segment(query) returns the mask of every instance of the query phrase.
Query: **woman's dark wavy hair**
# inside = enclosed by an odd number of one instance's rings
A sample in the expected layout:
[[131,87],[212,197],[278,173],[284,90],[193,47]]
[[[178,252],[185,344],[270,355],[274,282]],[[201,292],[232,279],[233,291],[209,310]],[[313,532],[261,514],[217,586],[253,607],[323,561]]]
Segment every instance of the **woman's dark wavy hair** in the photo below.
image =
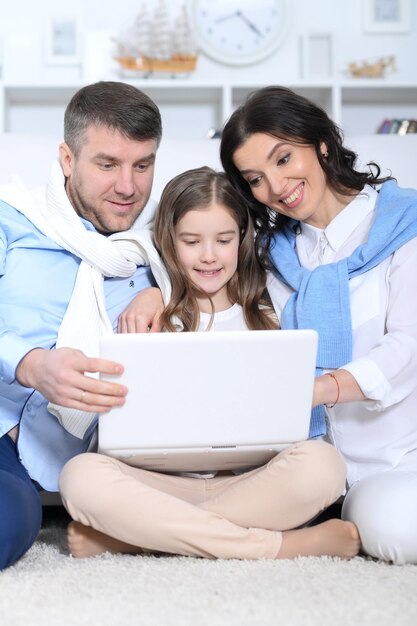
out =
[[240,240],[237,271],[226,286],[230,301],[239,303],[242,307],[245,320],[249,329],[273,329],[279,327],[266,293],[266,274],[255,253],[254,242],[254,228],[248,208],[244,201],[223,172],[217,172],[207,166],[183,172],[172,179],[165,187],[156,211],[153,229],[154,243],[165,264],[171,281],[172,291],[171,298],[160,319],[163,329],[171,332],[176,330],[173,320],[176,316],[181,320],[185,331],[194,331],[198,329],[200,315],[197,298],[202,296],[207,297],[192,281],[179,259],[175,243],[175,226],[184,215],[190,211],[207,209],[214,202],[225,207],[236,222],[240,232]]
[[[343,145],[343,134],[323,109],[304,97],[287,88],[279,86],[269,86],[251,93],[243,104],[235,110],[225,125],[222,133],[220,151],[222,165],[233,185],[243,196],[248,204],[255,223],[257,234],[257,249],[263,262],[266,262],[272,234],[283,227],[289,218],[270,210],[264,205],[256,201],[249,185],[240,174],[234,163],[234,153],[254,133],[262,133],[277,137],[293,144],[311,145],[315,148],[318,161],[324,172],[329,186],[336,192],[347,194],[362,190],[365,184],[376,185],[383,183],[391,177],[380,178],[381,168],[374,162],[368,163],[368,171],[362,172],[355,169],[357,154]],[[324,158],[320,148],[323,141],[327,145],[328,157]]]

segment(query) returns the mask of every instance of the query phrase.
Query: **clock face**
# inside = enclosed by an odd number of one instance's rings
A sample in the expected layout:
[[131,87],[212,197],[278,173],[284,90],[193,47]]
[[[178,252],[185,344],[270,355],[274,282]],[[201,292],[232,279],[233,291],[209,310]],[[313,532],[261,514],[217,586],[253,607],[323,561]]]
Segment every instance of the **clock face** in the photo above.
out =
[[281,43],[286,33],[289,8],[287,0],[193,0],[191,4],[191,14],[195,37],[198,46],[211,57],[223,63],[234,65],[244,65],[254,63],[269,56]]

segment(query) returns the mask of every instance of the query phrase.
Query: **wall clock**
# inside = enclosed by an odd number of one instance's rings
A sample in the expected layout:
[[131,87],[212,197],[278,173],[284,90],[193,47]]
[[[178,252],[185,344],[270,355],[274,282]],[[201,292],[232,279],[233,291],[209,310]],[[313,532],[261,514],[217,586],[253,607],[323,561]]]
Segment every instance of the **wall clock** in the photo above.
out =
[[259,61],[271,55],[282,42],[286,34],[289,20],[289,0],[191,0],[190,5],[190,14],[197,46],[212,58],[227,65],[248,65]]

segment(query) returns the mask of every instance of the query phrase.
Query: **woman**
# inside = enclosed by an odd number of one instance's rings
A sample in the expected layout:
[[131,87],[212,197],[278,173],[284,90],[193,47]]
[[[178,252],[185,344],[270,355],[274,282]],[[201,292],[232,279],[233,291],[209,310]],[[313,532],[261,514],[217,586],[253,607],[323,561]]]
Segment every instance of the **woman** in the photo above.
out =
[[400,189],[392,178],[380,178],[380,168],[372,162],[367,172],[355,170],[356,155],[343,145],[340,131],[323,110],[308,100],[283,87],[268,87],[252,93],[245,103],[234,112],[224,128],[221,143],[221,160],[227,175],[249,204],[257,229],[257,249],[263,264],[271,269],[269,289],[282,328],[315,328],[319,333],[318,374],[315,386],[312,431],[315,436],[323,435],[341,451],[348,465],[348,491],[342,510],[342,517],[355,523],[359,530],[363,548],[370,555],[397,563],[417,562],[417,274],[417,191]]

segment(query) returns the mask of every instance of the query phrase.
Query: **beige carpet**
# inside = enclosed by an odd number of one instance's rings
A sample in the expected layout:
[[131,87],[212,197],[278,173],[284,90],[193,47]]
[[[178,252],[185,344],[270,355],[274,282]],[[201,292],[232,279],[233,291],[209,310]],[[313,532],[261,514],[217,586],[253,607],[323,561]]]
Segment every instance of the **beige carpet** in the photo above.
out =
[[0,574],[0,626],[117,626],[403,626],[417,626],[417,566],[394,566],[359,557],[350,561],[328,558],[302,558],[291,561],[212,561],[183,557],[103,556],[85,560],[76,560],[68,555],[65,543],[66,516],[59,512],[56,516],[49,514],[36,544],[19,563]]

